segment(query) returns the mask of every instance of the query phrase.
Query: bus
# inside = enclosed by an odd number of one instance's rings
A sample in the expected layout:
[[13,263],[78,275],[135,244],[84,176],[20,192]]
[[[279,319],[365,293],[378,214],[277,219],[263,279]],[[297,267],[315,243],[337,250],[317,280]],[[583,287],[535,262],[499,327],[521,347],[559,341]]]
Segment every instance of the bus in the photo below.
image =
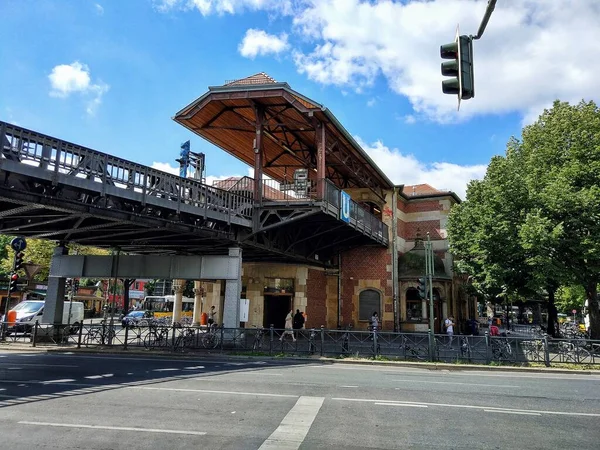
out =
[[[172,317],[175,295],[166,295],[162,296],[145,296],[140,309],[150,310],[155,318],[168,317]],[[182,299],[182,317],[193,317],[194,298],[184,297]]]

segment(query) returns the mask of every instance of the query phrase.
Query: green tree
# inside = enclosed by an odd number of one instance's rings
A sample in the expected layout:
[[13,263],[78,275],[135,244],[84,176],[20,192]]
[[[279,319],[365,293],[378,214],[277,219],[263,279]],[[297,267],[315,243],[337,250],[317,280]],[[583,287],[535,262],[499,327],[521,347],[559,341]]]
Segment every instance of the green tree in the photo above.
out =
[[586,292],[582,285],[569,285],[567,286],[562,286],[558,289],[556,297],[556,305],[559,312],[567,314],[571,314],[574,309],[581,313],[586,297]]
[[458,259],[457,267],[473,276],[475,286],[482,290],[500,289],[503,295],[546,293],[549,303],[549,331],[553,332],[556,315],[555,294],[562,284],[578,283],[584,288],[589,305],[592,338],[600,338],[600,311],[597,299],[597,289],[600,278],[600,112],[593,102],[571,105],[556,101],[552,109],[544,111],[537,122],[524,128],[521,140],[510,139],[505,156],[492,159],[484,180],[469,184],[466,201],[451,210],[448,227],[451,250]]
[[[40,265],[41,269],[34,278],[39,281],[47,280],[48,276],[51,259],[56,245],[54,241],[38,239],[27,239],[27,247],[25,253],[24,261]],[[107,250],[84,246],[77,244],[69,244],[69,254],[90,255],[106,255],[109,253]],[[11,271],[13,261],[12,256],[13,252],[9,245],[10,241],[13,237],[9,237],[8,242],[2,247],[8,256],[3,258],[0,264],[0,270],[7,274]],[[4,243],[1,239],[0,243]]]
[[596,339],[600,339],[600,310],[597,297],[600,278],[600,111],[594,102],[581,102],[577,106],[556,101],[551,109],[545,110],[537,121],[524,129],[520,149],[526,171],[526,180],[529,192],[534,198],[539,221],[544,223],[549,234],[545,244],[546,253],[565,275],[567,279],[584,287],[589,304],[591,336]]

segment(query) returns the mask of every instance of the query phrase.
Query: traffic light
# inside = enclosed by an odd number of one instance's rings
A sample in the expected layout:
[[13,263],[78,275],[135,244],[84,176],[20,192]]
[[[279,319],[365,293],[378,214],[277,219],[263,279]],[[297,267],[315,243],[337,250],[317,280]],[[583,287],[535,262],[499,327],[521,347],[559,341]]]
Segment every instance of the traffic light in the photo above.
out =
[[16,252],[14,257],[13,266],[13,272],[17,272],[19,270],[23,267],[23,263],[24,253],[22,252]]
[[424,300],[427,296],[427,285],[426,278],[421,276],[418,280],[418,284],[417,288],[419,293],[419,297]]
[[74,292],[77,292],[79,288],[79,279],[73,279],[73,288]]
[[65,281],[65,289],[70,292],[73,286],[73,279],[69,278],[68,277]]
[[474,71],[472,41],[470,36],[462,35],[456,37],[455,42],[440,46],[440,52],[441,58],[452,60],[441,63],[441,72],[443,76],[448,76],[453,78],[442,81],[442,90],[444,94],[453,94],[458,95],[459,100],[466,100],[474,97]]
[[17,283],[19,278],[18,274],[14,273],[12,273],[10,277],[9,290],[11,293],[17,291]]

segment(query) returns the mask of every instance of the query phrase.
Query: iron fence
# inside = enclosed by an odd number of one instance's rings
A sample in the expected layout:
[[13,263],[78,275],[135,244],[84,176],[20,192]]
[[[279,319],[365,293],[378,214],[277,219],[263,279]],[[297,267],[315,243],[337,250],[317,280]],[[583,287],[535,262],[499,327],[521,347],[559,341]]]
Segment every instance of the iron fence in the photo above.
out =
[[36,324],[29,333],[10,332],[5,338],[8,343],[19,342],[34,346],[43,344],[71,346],[81,348],[143,349],[150,352],[155,351],[244,354],[269,356],[282,355],[371,358],[409,361],[506,365],[521,365],[542,364],[546,366],[568,363],[582,365],[600,365],[600,340],[580,339],[553,339],[545,335],[540,337],[534,336],[474,336],[458,335],[451,339],[446,335],[437,335],[426,333],[399,333],[380,331],[332,330],[323,328],[288,330],[273,328],[228,328],[155,323],[123,327],[118,323],[102,323],[75,326]]
[[36,170],[43,170],[44,177],[54,172],[53,179],[60,175],[67,177],[79,186],[86,182],[86,187],[101,191],[103,195],[109,190],[116,195],[139,199],[143,205],[150,204],[166,205],[179,212],[187,207],[191,213],[207,215],[208,211],[227,215],[228,220],[242,219],[241,223],[246,224],[252,217],[252,198],[248,195],[242,195],[204,184],[196,180],[184,178],[74,144],[6,123],[0,121],[0,136],[2,159],[18,163],[30,172]]

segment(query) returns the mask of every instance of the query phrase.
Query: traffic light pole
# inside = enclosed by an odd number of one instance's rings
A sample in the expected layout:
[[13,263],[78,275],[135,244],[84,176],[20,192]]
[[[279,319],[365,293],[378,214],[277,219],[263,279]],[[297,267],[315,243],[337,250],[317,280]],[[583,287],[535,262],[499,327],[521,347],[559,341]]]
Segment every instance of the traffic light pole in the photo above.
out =
[[484,32],[488,22],[495,8],[496,2],[498,0],[488,0],[488,4],[483,18],[479,28],[478,31],[477,35],[472,37],[473,40],[477,40],[481,38]]
[[9,276],[9,281],[7,291],[7,297],[4,310],[3,317],[1,335],[1,340],[4,341],[6,340],[6,334],[8,326],[8,321],[7,323],[8,317],[7,318],[8,312],[8,307],[10,302],[11,294],[11,285],[10,281],[12,277],[12,272],[10,278]]
[[432,333],[434,333],[434,315],[433,292],[433,254],[432,245],[429,234],[428,232],[427,234],[426,253],[425,251],[426,259],[427,276],[429,303],[429,326]]

